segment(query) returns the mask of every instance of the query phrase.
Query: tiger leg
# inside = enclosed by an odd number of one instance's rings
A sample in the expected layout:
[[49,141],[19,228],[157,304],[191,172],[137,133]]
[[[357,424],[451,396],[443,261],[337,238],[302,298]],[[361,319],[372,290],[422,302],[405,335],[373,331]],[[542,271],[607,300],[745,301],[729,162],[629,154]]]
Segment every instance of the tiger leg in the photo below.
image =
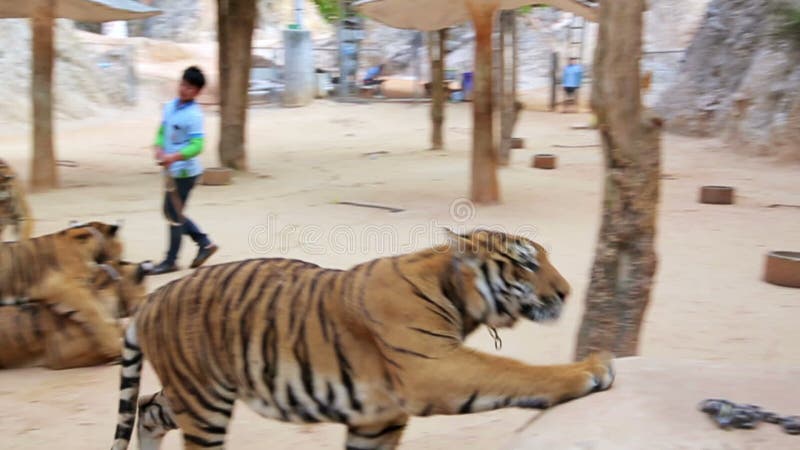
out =
[[403,387],[407,411],[415,415],[448,414],[464,414],[511,407],[542,409],[596,392],[610,388],[614,380],[614,372],[610,354],[595,354],[578,363],[547,366],[531,366],[515,360],[487,354],[463,347],[440,359],[416,359],[416,363],[407,364]]
[[140,397],[138,401],[138,414],[139,418],[137,432],[139,444],[141,450],[158,450],[164,437],[168,432],[177,428],[172,411],[162,391],[157,393]]
[[349,426],[346,444],[346,450],[392,450],[396,448],[400,441],[408,420],[408,416],[401,416],[390,422],[367,426]]
[[[234,403],[206,390],[198,390],[191,393],[191,397],[185,400],[173,389],[164,389],[165,395],[172,407],[174,422],[183,434],[184,450],[205,449],[223,449],[226,435],[233,411]],[[216,399],[213,404],[208,401],[212,398]]]

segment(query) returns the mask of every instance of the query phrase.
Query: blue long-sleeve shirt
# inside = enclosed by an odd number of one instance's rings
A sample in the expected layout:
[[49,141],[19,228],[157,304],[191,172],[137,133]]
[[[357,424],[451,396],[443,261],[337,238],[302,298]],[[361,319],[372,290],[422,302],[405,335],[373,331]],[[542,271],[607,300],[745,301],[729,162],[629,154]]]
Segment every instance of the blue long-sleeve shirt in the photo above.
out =
[[563,72],[562,83],[564,87],[576,88],[580,87],[582,83],[583,73],[583,69],[581,65],[577,64],[573,64],[565,67]]

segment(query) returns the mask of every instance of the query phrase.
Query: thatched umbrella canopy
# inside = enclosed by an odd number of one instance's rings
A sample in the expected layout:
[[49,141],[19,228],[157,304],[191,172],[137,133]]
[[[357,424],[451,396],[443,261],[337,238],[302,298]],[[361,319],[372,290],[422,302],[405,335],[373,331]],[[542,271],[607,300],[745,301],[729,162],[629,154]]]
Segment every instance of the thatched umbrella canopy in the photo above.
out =
[[435,31],[471,21],[476,31],[476,44],[473,111],[473,145],[471,199],[479,203],[496,203],[500,201],[499,187],[497,179],[497,156],[493,149],[492,120],[493,116],[492,93],[492,34],[495,16],[498,11],[514,9],[534,3],[552,6],[581,16],[592,21],[597,21],[597,9],[588,2],[577,0],[549,0],[533,2],[529,0],[359,0],[353,6],[366,16],[392,27],[425,31]]
[[424,31],[434,31],[468,22],[473,20],[470,10],[470,2],[476,6],[494,6],[493,10],[509,10],[533,4],[547,5],[579,15],[591,21],[597,21],[597,9],[588,2],[577,0],[548,0],[542,1],[520,0],[362,0],[355,2],[354,7],[367,16],[394,28],[409,29]]
[[52,130],[52,77],[54,61],[53,28],[55,18],[64,18],[87,22],[103,22],[117,20],[143,19],[160,14],[161,11],[131,0],[21,0],[0,2],[0,18],[30,18],[32,28],[33,68],[32,94],[33,112],[33,154],[31,170],[31,186],[34,191],[57,187],[58,180]]

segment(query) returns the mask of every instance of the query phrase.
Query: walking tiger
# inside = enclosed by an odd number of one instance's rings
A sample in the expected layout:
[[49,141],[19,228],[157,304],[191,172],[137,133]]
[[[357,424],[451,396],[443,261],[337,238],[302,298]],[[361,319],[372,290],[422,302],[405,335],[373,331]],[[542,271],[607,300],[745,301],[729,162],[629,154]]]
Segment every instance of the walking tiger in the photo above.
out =
[[[127,449],[138,412],[138,435],[141,449],[157,449],[167,431],[181,428],[185,449],[223,449],[235,401],[239,400],[264,417],[296,423],[335,422],[347,426],[347,450],[394,450],[410,416],[470,413],[508,407],[544,408],[611,387],[614,377],[610,355],[600,353],[575,364],[539,367],[466,348],[463,340],[480,326],[511,327],[519,318],[545,322],[558,318],[571,287],[549,261],[544,247],[522,237],[480,229],[464,235],[449,233],[448,244],[404,255],[377,259],[343,271],[327,269],[303,261],[287,259],[256,259],[204,267],[157,290],[149,297],[125,333],[118,423],[112,450]],[[159,393],[137,397],[143,359],[149,360],[164,387]]]

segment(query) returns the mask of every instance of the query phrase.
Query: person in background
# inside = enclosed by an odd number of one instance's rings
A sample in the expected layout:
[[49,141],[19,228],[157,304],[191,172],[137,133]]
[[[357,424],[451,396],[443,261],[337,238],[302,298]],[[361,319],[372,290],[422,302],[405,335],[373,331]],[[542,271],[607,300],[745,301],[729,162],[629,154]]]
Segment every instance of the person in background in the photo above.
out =
[[165,168],[166,186],[163,211],[169,223],[169,248],[165,259],[149,273],[155,275],[173,272],[179,270],[176,264],[183,234],[189,235],[199,248],[198,252],[190,267],[197,268],[219,249],[194,222],[183,214],[190,193],[203,169],[198,157],[204,146],[204,131],[202,110],[195,100],[205,85],[205,77],[199,68],[193,66],[184,70],[178,91],[178,98],[168,103],[164,109],[162,122],[157,135],[154,147],[159,164]]
[[377,86],[376,91],[376,96],[381,97],[382,95],[381,87],[384,80],[379,78],[383,75],[385,64],[381,64],[379,65],[368,68],[365,74],[363,81],[363,86]]
[[574,112],[577,112],[578,107],[576,99],[577,99],[577,95],[582,83],[583,73],[583,69],[582,65],[578,63],[577,58],[569,58],[569,64],[564,69],[562,79],[562,83],[566,95],[566,99],[563,103],[563,108],[562,112],[567,112],[568,106],[574,106]]

